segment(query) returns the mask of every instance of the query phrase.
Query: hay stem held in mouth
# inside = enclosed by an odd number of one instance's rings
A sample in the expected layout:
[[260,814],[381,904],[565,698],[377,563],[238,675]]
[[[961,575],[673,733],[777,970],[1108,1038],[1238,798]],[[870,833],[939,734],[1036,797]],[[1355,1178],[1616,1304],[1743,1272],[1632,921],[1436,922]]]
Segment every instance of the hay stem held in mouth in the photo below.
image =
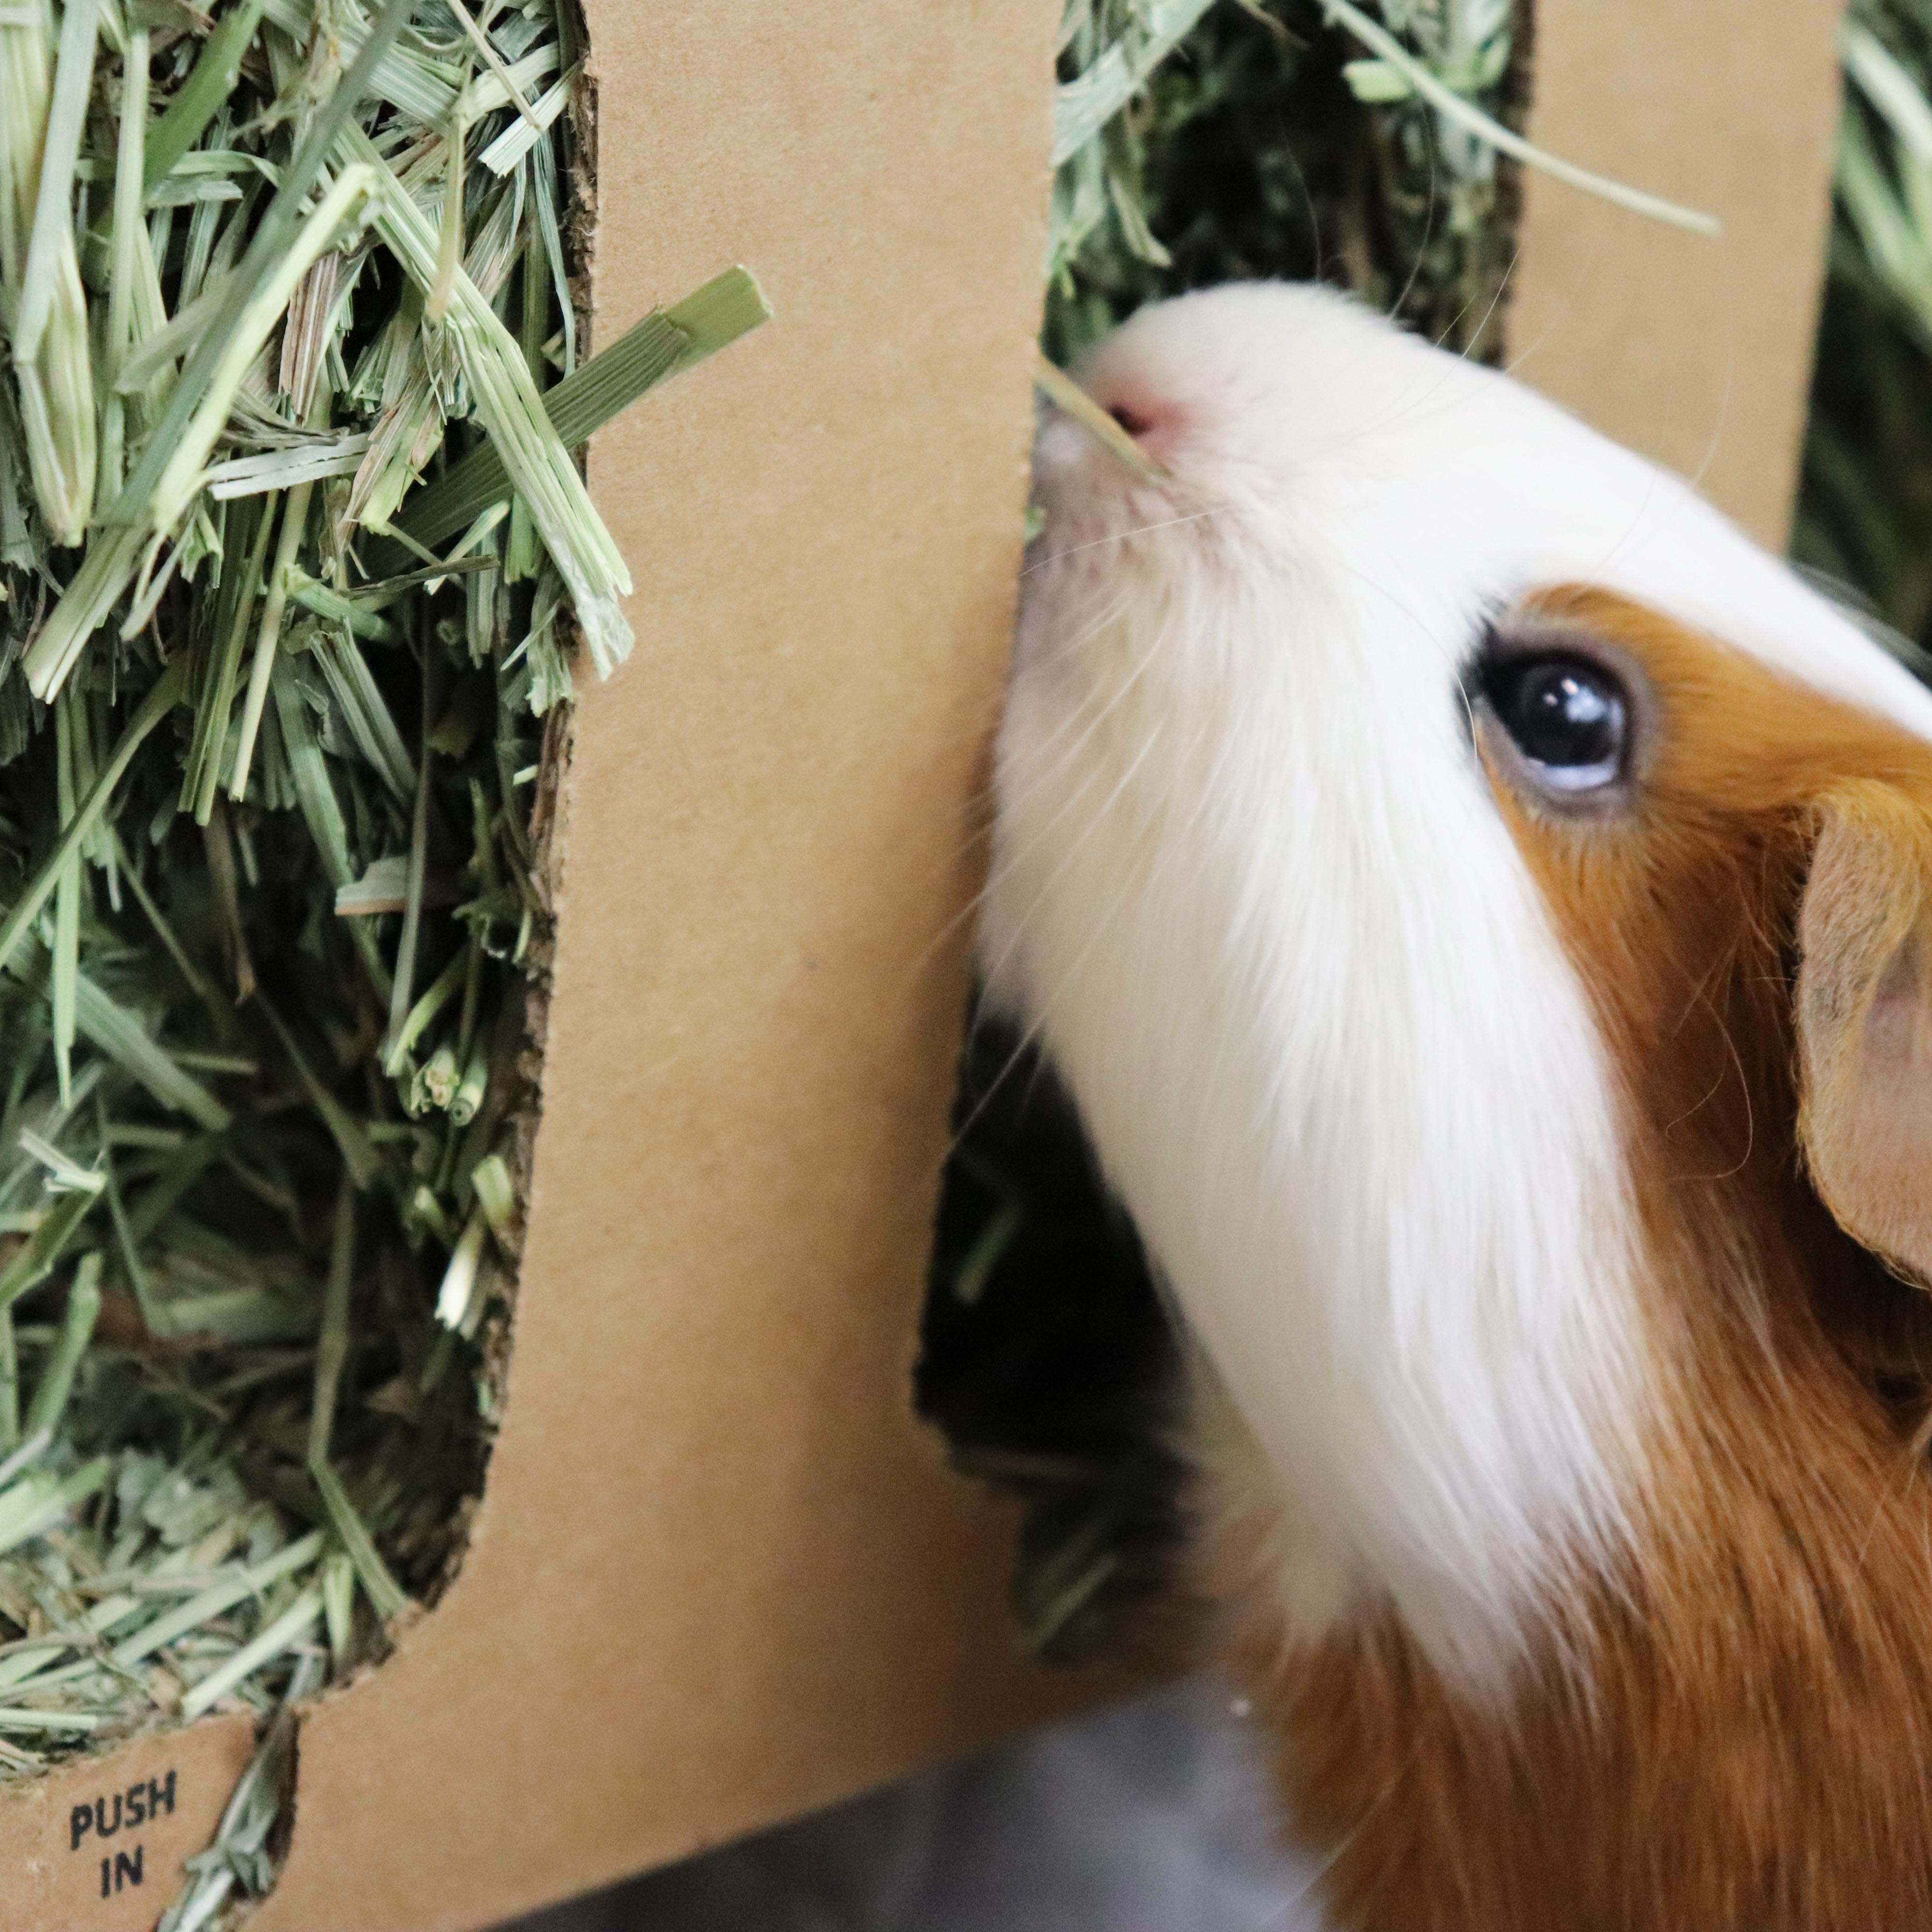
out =
[[1042,355],[1036,364],[1035,382],[1040,394],[1094,437],[1128,468],[1147,480],[1159,481],[1167,474],[1113,416],[1098,405],[1069,376]]

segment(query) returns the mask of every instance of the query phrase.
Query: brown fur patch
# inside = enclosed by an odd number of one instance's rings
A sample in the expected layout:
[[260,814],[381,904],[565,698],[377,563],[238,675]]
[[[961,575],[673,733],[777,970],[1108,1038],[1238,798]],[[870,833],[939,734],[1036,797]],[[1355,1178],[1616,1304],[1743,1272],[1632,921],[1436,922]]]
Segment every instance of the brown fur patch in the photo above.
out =
[[1798,910],[1821,816],[1871,808],[1874,790],[1932,844],[1932,746],[1785,680],[1744,656],[1600,592],[1567,590],[1538,600],[1542,614],[1605,638],[1642,665],[1656,698],[1654,748],[1628,817],[1580,824],[1519,797],[1490,760],[1497,798],[1590,994],[1624,1086],[1624,1131],[1647,1258],[1646,1323],[1664,1402],[1628,1573],[1585,1585],[1555,1616],[1512,1707],[1498,1710],[1445,1688],[1394,1620],[1371,1618],[1288,1660],[1265,1615],[1249,1627],[1238,1656],[1280,1747],[1281,1776],[1343,1924],[1396,1932],[1897,1932],[1932,1924],[1932,1490],[1918,1434],[1932,1369],[1932,1299],[1890,1276],[1837,1227],[1806,1180],[1798,1145],[1793,1000]]

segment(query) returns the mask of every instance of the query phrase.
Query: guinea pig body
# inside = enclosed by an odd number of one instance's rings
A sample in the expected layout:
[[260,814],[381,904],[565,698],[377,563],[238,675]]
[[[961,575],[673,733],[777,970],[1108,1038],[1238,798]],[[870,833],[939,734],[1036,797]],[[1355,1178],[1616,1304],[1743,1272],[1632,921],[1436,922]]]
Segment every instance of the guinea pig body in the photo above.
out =
[[1324,1859],[1339,1922],[1373,1928],[1876,1928],[1932,1922],[1932,1494],[1921,1443],[1932,1340],[1931,1253],[1932,698],[1855,626],[1674,481],[1498,375],[1434,351],[1328,291],[1258,284],[1144,311],[1078,374],[1162,470],[1144,478],[1066,420],[1043,426],[1035,463],[1045,527],[1029,557],[1012,688],[998,752],[996,842],[980,952],[989,989],[1051,1054],[1197,1345],[1201,1566],[1228,1607],[1228,1644],[1273,1727],[1294,1823]]

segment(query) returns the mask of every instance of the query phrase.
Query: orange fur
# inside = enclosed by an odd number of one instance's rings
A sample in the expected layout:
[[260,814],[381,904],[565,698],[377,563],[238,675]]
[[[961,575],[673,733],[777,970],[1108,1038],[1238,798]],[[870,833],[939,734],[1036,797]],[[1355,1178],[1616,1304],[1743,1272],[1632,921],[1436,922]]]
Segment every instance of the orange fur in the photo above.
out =
[[1932,1924],[1932,1490],[1918,1432],[1932,1406],[1932,1298],[1888,1275],[1820,1205],[1800,1157],[1793,1006],[1799,908],[1821,821],[1887,819],[1932,902],[1932,746],[1782,680],[1744,656],[1602,593],[1575,589],[1538,600],[1546,617],[1582,627],[1637,661],[1654,693],[1660,727],[1634,813],[1617,821],[1562,820],[1516,796],[1491,764],[1496,796],[1592,998],[1623,1088],[1623,1134],[1646,1256],[1646,1338],[1663,1394],[1647,1491],[1634,1499],[1635,1552],[1625,1574],[1584,1580],[1553,1614],[1512,1702],[1501,1709],[1445,1686],[1392,1619],[1372,1610],[1316,1648],[1283,1658],[1280,1628],[1256,1613],[1236,1642],[1300,1828],[1326,1859],[1330,1905],[1343,1924],[1391,1932],[1899,1932]]

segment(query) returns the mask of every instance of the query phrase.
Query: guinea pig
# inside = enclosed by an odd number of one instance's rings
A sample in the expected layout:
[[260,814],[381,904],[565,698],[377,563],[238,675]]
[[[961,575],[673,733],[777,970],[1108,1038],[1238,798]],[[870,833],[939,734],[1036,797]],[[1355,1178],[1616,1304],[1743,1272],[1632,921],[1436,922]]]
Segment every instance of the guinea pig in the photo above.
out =
[[1382,1932],[1899,1932],[1932,1921],[1932,696],[1866,632],[1675,479],[1498,373],[1436,350],[1333,291],[1257,284],[1195,295],[1139,313],[1074,373],[1143,452],[1144,473],[1052,411],[1034,451],[1041,531],[1028,554],[1009,700],[997,744],[994,849],[979,952],[989,997],[1037,1040],[1060,1074],[1190,1336],[1196,1563],[1271,1751],[1292,1832],[1317,1856],[1335,1923]]

